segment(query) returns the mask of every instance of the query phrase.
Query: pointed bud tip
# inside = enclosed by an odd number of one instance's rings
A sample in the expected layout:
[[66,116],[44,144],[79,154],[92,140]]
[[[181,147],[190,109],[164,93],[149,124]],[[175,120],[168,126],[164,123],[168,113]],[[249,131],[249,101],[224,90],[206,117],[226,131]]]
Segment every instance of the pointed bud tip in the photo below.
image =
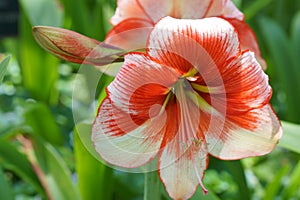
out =
[[37,26],[33,26],[32,29],[32,33],[35,38],[36,36],[36,35],[38,32],[38,27]]
[[43,33],[42,29],[44,28],[41,26],[33,26],[32,29],[32,33],[37,42],[41,45],[41,39],[45,38],[41,36]]
[[44,27],[40,26],[33,26],[32,29],[33,34],[35,34],[39,32],[40,32],[40,30]]

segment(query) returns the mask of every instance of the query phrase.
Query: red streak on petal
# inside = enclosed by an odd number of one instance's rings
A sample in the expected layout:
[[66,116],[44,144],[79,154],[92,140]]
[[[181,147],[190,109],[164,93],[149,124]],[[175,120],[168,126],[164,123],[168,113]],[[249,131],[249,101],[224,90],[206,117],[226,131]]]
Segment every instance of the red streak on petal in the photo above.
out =
[[139,125],[143,124],[144,122],[152,117],[156,117],[159,113],[166,96],[166,91],[169,89],[158,84],[146,84],[136,89],[136,90],[132,95],[130,101],[130,108],[128,109],[136,111],[134,114],[131,114],[132,119]]
[[146,41],[148,36],[154,25],[151,22],[144,19],[134,18],[129,18],[131,19],[126,19],[120,22],[120,23],[113,27],[106,36],[105,43],[124,49],[131,51],[147,47],[146,46]]
[[235,19],[225,19],[227,20],[235,27],[239,37],[241,44],[242,50],[246,50],[248,49],[251,51],[255,53],[255,55],[261,66],[264,71],[267,67],[267,65],[264,59],[262,58],[258,44],[255,34],[249,25],[242,21]]
[[167,144],[173,140],[175,138],[178,131],[179,125],[180,124],[179,111],[178,105],[176,104],[176,100],[174,96],[175,95],[172,95],[165,109],[165,111],[167,115],[166,125],[166,129],[162,144],[161,143],[161,148],[162,150],[165,146]]

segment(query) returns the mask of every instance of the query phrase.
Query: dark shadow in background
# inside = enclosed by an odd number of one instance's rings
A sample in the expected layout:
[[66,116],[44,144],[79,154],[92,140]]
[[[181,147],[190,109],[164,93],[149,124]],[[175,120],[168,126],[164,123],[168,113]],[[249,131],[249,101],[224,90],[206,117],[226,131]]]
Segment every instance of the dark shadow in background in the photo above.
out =
[[9,36],[16,36],[18,33],[18,25],[19,11],[18,0],[0,0],[0,38],[1,38]]

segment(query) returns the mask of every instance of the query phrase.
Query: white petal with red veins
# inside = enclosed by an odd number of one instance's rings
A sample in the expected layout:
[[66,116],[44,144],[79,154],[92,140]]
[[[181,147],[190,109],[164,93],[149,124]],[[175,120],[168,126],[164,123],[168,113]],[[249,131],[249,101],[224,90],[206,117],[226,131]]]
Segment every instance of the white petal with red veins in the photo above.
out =
[[110,22],[114,25],[116,25],[122,21],[128,19],[132,18],[139,19],[150,20],[151,22],[151,18],[149,18],[143,9],[142,9],[137,1],[138,0],[118,0],[117,3],[117,8],[115,14],[111,19]]
[[165,186],[166,190],[170,196],[174,199],[187,199],[191,197],[194,193],[198,185],[201,184],[202,190],[206,193],[207,191],[202,184],[201,180],[204,173],[204,171],[207,167],[208,160],[207,153],[207,149],[205,141],[201,141],[198,145],[193,144],[187,149],[185,149],[179,157],[175,152],[174,149],[179,148],[177,142],[179,141],[175,140],[173,142],[168,144],[163,151],[159,156],[159,172],[161,179]]
[[251,109],[260,107],[268,102],[272,94],[272,90],[268,83],[268,76],[265,74],[256,60],[252,52],[246,51],[239,56],[235,59],[228,63],[226,63],[220,68],[222,79],[222,85],[219,86],[225,86],[226,93],[223,97],[213,98],[212,104],[216,107],[223,106],[227,107],[227,114],[237,115],[239,113],[248,111]]
[[98,115],[94,123],[93,130],[93,139],[96,149],[103,159],[112,164],[123,167],[135,167],[143,165],[150,160],[157,154],[163,138],[165,130],[166,117],[164,112],[160,113],[162,108],[162,104],[168,91],[168,87],[172,85],[177,81],[178,75],[173,69],[157,64],[148,57],[142,54],[134,53],[136,54],[129,54],[125,56],[125,62],[117,76],[107,89],[108,97],[104,101],[100,107]]
[[[107,90],[110,95],[110,98],[113,103],[121,109],[126,112],[130,111],[138,106],[138,108],[145,107],[145,105],[152,105],[156,104],[158,99],[164,99],[164,96],[171,86],[178,80],[179,74],[175,72],[172,68],[167,67],[153,61],[149,57],[142,54],[128,54],[125,56],[125,60],[124,64],[113,82],[108,86]],[[147,98],[140,95],[137,97],[136,102],[132,99],[136,93],[142,89],[148,86],[155,88],[161,88],[161,90],[156,90],[148,91]]]
[[153,28],[153,24],[146,20],[142,19],[130,18],[132,19],[128,19],[124,20],[115,26],[113,28],[107,35],[105,41],[106,44],[108,44],[119,47],[119,48],[124,49],[131,52],[136,51],[140,49],[145,49],[146,43],[148,36]]
[[199,71],[201,73],[208,70],[211,66],[215,67],[220,65],[229,59],[236,56],[240,50],[238,37],[233,26],[225,20],[218,18],[207,18],[199,20],[180,20],[169,17],[165,17],[158,23],[150,34],[148,41],[148,54],[166,64],[178,69],[187,67],[186,61],[191,64],[189,65],[196,67]]
[[157,1],[149,0],[137,0],[137,1],[139,4],[144,10],[148,17],[152,19],[152,21],[154,24],[163,17],[170,15],[171,11],[172,13],[173,4],[173,0],[155,0]]
[[244,15],[241,11],[240,12],[231,0],[227,0],[223,8],[223,11],[222,16],[227,18],[231,18],[241,20],[241,21],[244,20]]
[[226,2],[228,0],[212,0],[210,4],[209,8],[206,13],[205,17],[212,17],[221,16]]
[[255,34],[249,25],[248,25],[243,21],[238,20],[234,19],[228,19],[229,21],[235,28],[238,33],[241,45],[241,49],[244,50],[249,50],[255,53],[256,58],[260,64],[263,70],[264,68],[264,71],[267,67],[267,65],[265,61],[262,57],[260,51]]
[[208,161],[206,143],[200,127],[200,121],[201,117],[199,107],[196,102],[192,102],[191,97],[184,93],[192,88],[187,81],[179,80],[177,84],[174,87],[174,91],[179,109],[173,121],[168,121],[168,126],[177,126],[178,128],[177,132],[175,135],[164,147],[161,154],[159,154],[159,169],[160,176],[170,196],[175,199],[187,199],[194,193],[199,183],[206,194],[207,191],[203,185],[201,180],[205,169],[206,169]]
[[[143,124],[139,126],[124,115],[114,108],[108,99],[105,99],[100,108],[100,112],[95,120],[92,131],[92,140],[96,150],[104,160],[111,164],[122,167],[128,168],[132,168],[141,166],[153,159],[158,152],[163,138],[164,127],[165,123],[165,115],[160,115],[159,117],[150,119]],[[121,118],[125,116],[125,119]]]
[[206,12],[206,17],[221,16],[227,18],[235,19],[243,21],[244,17],[243,13],[238,10],[238,9],[231,0],[213,0],[211,5],[207,13]]
[[210,7],[211,3],[214,0],[186,0],[184,1],[180,0],[174,1],[174,2],[172,15],[169,15],[176,18],[187,19],[199,19],[205,17],[205,15],[207,11]]
[[247,157],[264,155],[268,153],[273,150],[278,141],[282,134],[282,129],[279,121],[274,112],[269,104],[264,106],[264,107],[252,110],[247,113],[236,116],[227,116],[227,120],[224,125],[225,126],[220,126],[217,120],[211,127],[205,135],[208,147],[209,153],[221,159],[231,160],[232,159],[239,159]]

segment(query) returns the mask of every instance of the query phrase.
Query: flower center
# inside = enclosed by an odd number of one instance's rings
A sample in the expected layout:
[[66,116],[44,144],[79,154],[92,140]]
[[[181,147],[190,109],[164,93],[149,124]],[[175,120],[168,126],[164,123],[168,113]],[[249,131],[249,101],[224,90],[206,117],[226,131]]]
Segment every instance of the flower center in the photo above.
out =
[[171,87],[170,87],[163,104],[160,113],[161,114],[164,110],[167,107],[168,103],[173,103],[177,102],[178,104],[178,99],[185,99],[187,102],[187,98],[197,105],[198,108],[203,111],[209,113],[213,113],[217,111],[199,94],[199,92],[206,93],[216,93],[220,90],[219,89],[218,87],[210,87],[202,85],[199,84],[194,82],[198,79],[195,76],[198,72],[196,68],[193,68],[192,70],[180,77],[176,83]]

